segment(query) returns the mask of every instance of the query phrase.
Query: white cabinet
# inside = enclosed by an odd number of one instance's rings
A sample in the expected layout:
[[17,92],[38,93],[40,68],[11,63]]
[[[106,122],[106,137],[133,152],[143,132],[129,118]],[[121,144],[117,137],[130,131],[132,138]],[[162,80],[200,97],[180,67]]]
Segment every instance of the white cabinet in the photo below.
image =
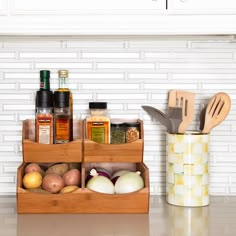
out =
[[143,0],[45,0],[0,0],[0,35],[63,35],[161,35],[214,34],[236,34],[236,0]]
[[7,3],[3,0],[0,0],[0,15],[5,15],[6,13],[6,4],[4,3]]
[[126,14],[139,13],[144,13],[149,11],[162,10],[166,8],[166,0],[66,0],[38,0],[40,1],[34,0],[14,0],[11,11],[14,14],[43,14],[47,13],[56,14],[87,14],[92,13],[99,14],[128,13]]
[[182,10],[185,12],[183,13],[192,14],[196,13],[199,14],[211,14],[226,13],[226,14],[234,11],[236,14],[236,1],[234,0],[184,0],[168,0],[168,10]]

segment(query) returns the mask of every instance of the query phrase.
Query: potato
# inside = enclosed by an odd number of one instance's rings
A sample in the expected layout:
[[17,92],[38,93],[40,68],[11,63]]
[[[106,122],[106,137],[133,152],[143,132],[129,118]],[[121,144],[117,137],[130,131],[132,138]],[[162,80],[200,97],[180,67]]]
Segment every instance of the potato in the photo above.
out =
[[68,171],[63,175],[63,178],[66,186],[73,185],[74,185],[78,186],[80,183],[80,171],[77,169],[72,169]]
[[29,163],[25,168],[24,170],[25,174],[32,172],[39,172],[43,177],[45,173],[43,170],[39,165],[40,164],[34,163]]
[[71,186],[66,186],[60,190],[60,193],[64,194],[65,193],[70,193],[78,189],[80,187],[73,185],[69,185]]
[[62,176],[69,170],[68,164],[67,163],[63,163],[61,164],[56,164],[52,166],[51,166],[46,170],[46,174],[56,174]]
[[65,185],[63,178],[59,175],[57,174],[45,174],[47,175],[43,178],[42,187],[43,189],[48,191],[52,193],[58,193]]

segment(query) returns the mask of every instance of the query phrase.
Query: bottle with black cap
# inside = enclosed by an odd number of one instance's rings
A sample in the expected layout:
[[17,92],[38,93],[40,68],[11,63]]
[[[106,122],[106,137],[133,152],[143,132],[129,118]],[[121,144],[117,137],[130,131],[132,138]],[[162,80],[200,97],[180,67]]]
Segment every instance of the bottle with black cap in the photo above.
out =
[[54,143],[57,144],[61,144],[70,142],[70,104],[69,106],[70,99],[70,92],[68,91],[55,91],[54,94]]
[[36,98],[36,109],[35,130],[35,141],[39,143],[46,144],[52,144],[53,142],[53,95],[52,91],[48,91],[44,90],[42,91],[37,91]]
[[106,143],[106,144],[110,142],[110,119],[107,115],[106,113],[107,109],[107,103],[105,102],[90,102],[89,104],[90,114],[91,115],[86,118],[86,126],[87,132],[86,134],[87,138],[95,142],[102,143]]

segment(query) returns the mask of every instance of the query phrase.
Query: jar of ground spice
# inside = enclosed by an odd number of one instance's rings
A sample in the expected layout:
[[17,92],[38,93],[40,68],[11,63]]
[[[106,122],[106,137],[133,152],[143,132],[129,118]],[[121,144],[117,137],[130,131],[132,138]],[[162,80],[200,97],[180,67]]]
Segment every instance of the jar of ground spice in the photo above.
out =
[[128,143],[138,140],[140,137],[140,124],[137,122],[133,122],[131,123],[125,123],[126,129],[126,143]]
[[126,137],[125,139],[126,135],[125,123],[121,123],[122,122],[118,123],[111,123],[111,142],[109,143],[114,144],[118,144],[125,143]]

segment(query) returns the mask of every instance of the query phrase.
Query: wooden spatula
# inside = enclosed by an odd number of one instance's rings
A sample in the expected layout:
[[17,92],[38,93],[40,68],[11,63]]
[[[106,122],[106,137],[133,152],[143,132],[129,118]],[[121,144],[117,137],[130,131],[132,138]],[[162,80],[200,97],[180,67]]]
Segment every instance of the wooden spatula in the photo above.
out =
[[211,99],[206,109],[205,120],[204,129],[203,127],[202,133],[209,133],[211,130],[213,128],[222,122],[227,116],[230,110],[231,104],[231,100],[228,94],[221,92],[216,94],[211,98]]
[[171,90],[169,93],[168,106],[171,107],[181,107],[182,109],[182,121],[179,125],[178,129],[178,133],[184,133],[192,121],[193,120],[194,108],[194,102],[195,94],[190,92],[183,91],[177,90]]

